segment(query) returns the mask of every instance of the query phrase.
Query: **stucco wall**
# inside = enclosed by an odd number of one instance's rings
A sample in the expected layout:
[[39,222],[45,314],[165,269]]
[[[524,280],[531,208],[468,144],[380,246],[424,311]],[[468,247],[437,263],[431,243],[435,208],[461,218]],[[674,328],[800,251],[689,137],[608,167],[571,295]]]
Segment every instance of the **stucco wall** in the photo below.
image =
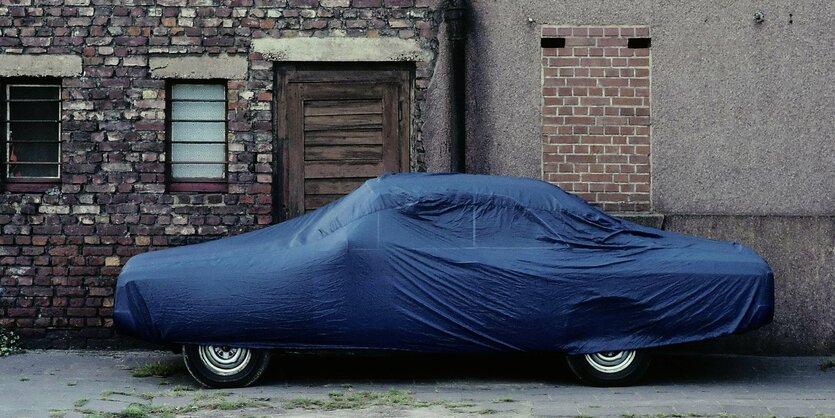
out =
[[751,333],[707,342],[702,348],[716,351],[767,354],[809,355],[835,353],[835,283],[835,217],[734,216],[708,216],[672,215],[665,218],[665,229],[711,238],[738,241],[753,248],[771,265],[775,276],[775,315],[773,324]]
[[450,124],[450,112],[453,112],[453,104],[449,93],[453,76],[452,61],[449,50],[449,41],[447,41],[447,25],[440,25],[438,36],[439,41],[437,58],[435,64],[434,73],[427,91],[427,102],[422,133],[423,137],[424,154],[427,171],[434,172],[451,172],[451,162],[449,152],[453,129]]
[[[660,212],[690,214],[835,215],[835,113],[835,71],[831,71],[835,56],[835,33],[832,29],[835,12],[829,1],[791,2],[785,0],[724,2],[700,1],[689,2],[623,1],[540,1],[523,2],[472,0],[468,60],[468,167],[473,172],[541,177],[541,98],[540,25],[650,25],[652,35],[652,123],[653,207]],[[755,25],[753,17],[758,9],[765,13],[765,23]],[[431,163],[429,170],[441,170],[443,166]],[[443,128],[444,120],[429,121]]]

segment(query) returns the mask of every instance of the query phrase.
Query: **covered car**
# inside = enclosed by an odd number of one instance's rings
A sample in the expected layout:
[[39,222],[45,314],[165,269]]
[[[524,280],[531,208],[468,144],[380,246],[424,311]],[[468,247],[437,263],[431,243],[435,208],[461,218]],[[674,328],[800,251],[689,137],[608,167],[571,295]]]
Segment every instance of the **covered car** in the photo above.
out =
[[118,329],[150,341],[182,345],[189,370],[200,382],[212,386],[250,385],[264,371],[271,350],[392,350],[439,353],[486,352],[555,352],[567,354],[572,369],[587,383],[605,385],[633,383],[650,365],[646,349],[701,340],[751,330],[771,322],[773,314],[773,276],[768,264],[751,249],[737,243],[705,239],[649,228],[611,216],[551,184],[532,179],[458,174],[395,174],[368,181],[355,192],[312,213],[260,230],[219,240],[137,255],[126,264],[117,282],[114,317]]

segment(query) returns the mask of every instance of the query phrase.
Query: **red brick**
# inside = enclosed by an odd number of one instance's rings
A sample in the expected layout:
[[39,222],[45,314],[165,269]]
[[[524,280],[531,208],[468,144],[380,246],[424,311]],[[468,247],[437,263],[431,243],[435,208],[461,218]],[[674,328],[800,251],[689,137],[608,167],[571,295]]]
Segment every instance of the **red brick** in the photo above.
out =
[[595,46],[596,43],[594,38],[582,37],[570,37],[565,40],[565,47],[584,46]]
[[[596,45],[599,47],[626,47],[629,39],[623,38],[601,38],[596,40]],[[620,50],[620,48],[617,49]]]
[[[649,30],[643,27],[618,28],[606,27],[545,27],[542,31],[567,37],[566,44],[574,47],[559,49],[559,58],[547,58],[542,61],[545,80],[543,88],[543,142],[543,175],[546,180],[558,184],[605,209],[631,211],[648,209],[650,184],[649,135],[650,112],[649,97],[649,49],[627,49],[627,38],[633,36],[648,36]],[[554,88],[559,83],[555,80],[563,80],[566,87]]]

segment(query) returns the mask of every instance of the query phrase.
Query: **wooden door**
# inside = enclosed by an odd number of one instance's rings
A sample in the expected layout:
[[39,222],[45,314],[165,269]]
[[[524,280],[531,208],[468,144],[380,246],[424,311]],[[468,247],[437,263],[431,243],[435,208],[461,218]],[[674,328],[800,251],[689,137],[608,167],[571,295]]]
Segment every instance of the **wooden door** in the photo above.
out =
[[279,71],[280,95],[278,102],[278,119],[286,121],[283,127],[278,123],[279,139],[284,132],[286,149],[284,178],[286,187],[282,204],[285,218],[292,217],[317,209],[353,191],[365,181],[388,172],[409,171],[409,112],[411,72],[400,69],[353,70],[286,67]]

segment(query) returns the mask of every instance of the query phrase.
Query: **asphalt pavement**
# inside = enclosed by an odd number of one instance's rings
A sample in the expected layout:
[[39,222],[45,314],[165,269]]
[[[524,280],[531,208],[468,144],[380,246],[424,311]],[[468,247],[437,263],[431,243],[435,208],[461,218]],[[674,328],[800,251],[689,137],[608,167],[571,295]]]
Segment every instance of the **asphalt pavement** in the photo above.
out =
[[[595,388],[579,385],[559,356],[484,356],[450,357],[432,356],[276,355],[268,372],[256,386],[242,389],[209,390],[198,387],[183,368],[179,355],[155,351],[68,351],[46,350],[0,358],[0,417],[141,417],[164,416],[212,417],[265,416],[385,416],[423,417],[512,416],[716,417],[783,416],[835,417],[835,368],[825,368],[826,357],[760,357],[672,354],[658,356],[642,385],[625,388]],[[171,374],[165,377],[133,377],[141,371]]]

